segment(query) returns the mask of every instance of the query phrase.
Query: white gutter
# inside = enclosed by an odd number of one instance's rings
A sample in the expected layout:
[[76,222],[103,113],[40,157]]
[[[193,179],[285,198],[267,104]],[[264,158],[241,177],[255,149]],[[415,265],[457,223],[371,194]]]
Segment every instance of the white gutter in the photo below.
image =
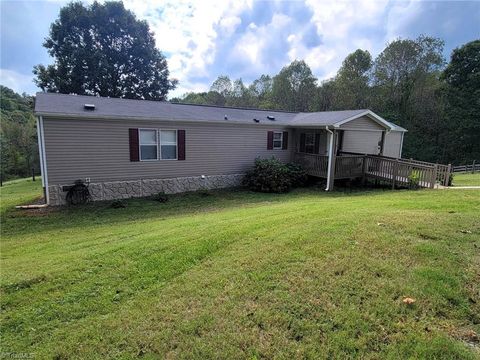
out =
[[38,115],[37,122],[37,130],[38,140],[39,154],[41,170],[42,181],[42,185],[45,190],[46,204],[49,204],[49,197],[48,180],[47,167],[46,158],[45,145],[44,136],[43,117]]
[[330,135],[329,153],[328,160],[327,179],[327,185],[325,191],[330,191],[331,189],[330,179],[331,171],[332,171],[331,166],[333,155],[333,151],[334,135],[333,131],[332,131],[326,126],[325,128],[328,133],[329,131]]
[[40,167],[41,176],[42,182],[42,187],[44,188],[45,186],[43,172],[44,174],[43,166],[42,147],[42,143],[40,131],[40,116],[37,116],[36,126],[37,130],[37,141],[39,153]]

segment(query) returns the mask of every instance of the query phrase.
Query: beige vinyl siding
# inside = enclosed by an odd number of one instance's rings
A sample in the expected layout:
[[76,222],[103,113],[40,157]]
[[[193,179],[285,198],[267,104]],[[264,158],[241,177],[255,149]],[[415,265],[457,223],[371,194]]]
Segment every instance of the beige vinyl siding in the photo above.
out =
[[[288,150],[267,150],[267,134],[268,130],[279,131],[287,131],[279,126],[274,128],[259,124],[246,125],[177,123],[154,121],[140,121],[84,119],[80,120],[44,118],[44,127],[48,177],[50,185],[71,183],[77,179],[90,178],[91,182],[96,182],[209,175],[216,175],[242,173],[251,168],[256,157],[269,157],[274,156],[285,162],[291,161],[292,138],[290,133]],[[168,160],[130,162],[128,128],[181,129],[186,130],[186,161]]]
[[372,154],[376,155],[379,153],[379,149],[378,144],[381,139],[382,133],[381,131],[361,131],[345,130],[344,134],[343,143],[343,151],[348,152],[353,152],[365,154]]
[[385,127],[384,127],[378,123],[367,116],[363,116],[345,123],[340,126],[340,129],[344,129],[373,130],[385,130]]
[[383,155],[391,157],[400,158],[401,156],[401,152],[400,154],[401,149],[402,139],[403,132],[396,131],[392,131],[392,132],[386,134],[385,137],[385,141]]

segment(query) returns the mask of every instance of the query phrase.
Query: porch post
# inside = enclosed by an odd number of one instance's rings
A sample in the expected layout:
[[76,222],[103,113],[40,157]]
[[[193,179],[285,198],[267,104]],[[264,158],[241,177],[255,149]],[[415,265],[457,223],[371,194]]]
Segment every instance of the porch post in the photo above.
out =
[[329,139],[328,161],[327,176],[327,186],[325,190],[328,191],[332,191],[334,187],[335,170],[336,152],[336,134],[335,132],[328,129],[328,126],[326,129],[328,133]]

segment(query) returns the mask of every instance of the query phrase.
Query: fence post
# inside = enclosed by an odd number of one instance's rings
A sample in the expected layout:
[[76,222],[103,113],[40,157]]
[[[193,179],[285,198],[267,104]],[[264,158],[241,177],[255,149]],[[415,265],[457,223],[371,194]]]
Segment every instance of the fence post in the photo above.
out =
[[436,181],[437,177],[438,169],[438,164],[435,164],[433,168],[433,173],[431,177],[430,187],[432,190],[435,186]]
[[452,165],[450,164],[448,164],[447,169],[447,173],[445,177],[445,182],[444,186],[450,186],[450,179],[452,171]]
[[475,173],[475,166],[476,160],[473,160],[472,169],[472,173]]
[[36,181],[35,178],[35,169],[32,167],[31,171],[32,169],[32,181]]
[[392,190],[396,189],[395,188],[395,184],[398,173],[398,166],[399,164],[398,159],[395,159],[393,166],[392,179]]
[[362,186],[364,186],[366,181],[366,177],[367,161],[367,155],[365,155],[363,156],[362,171]]

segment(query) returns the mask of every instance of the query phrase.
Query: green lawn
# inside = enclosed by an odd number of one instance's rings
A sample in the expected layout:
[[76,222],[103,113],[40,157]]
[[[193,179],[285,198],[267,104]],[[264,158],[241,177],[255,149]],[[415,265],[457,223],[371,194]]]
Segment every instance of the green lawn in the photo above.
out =
[[477,172],[473,174],[471,173],[455,173],[453,179],[453,186],[480,186],[480,172]]
[[19,180],[15,180],[4,183],[2,187],[0,187],[0,211],[2,214],[9,209],[13,208],[16,205],[22,204],[32,200],[34,200],[42,196],[42,187],[41,180],[37,179],[34,183],[31,179],[21,179]]
[[[11,210],[11,205],[38,196],[40,183],[20,181],[2,188],[2,209],[1,244],[1,316],[2,352],[31,353],[37,358],[119,358],[252,359],[339,358],[394,359],[403,358],[458,359],[479,359],[480,347],[476,334],[480,334],[480,192],[471,190],[367,191],[326,193],[316,188],[298,190],[286,195],[260,194],[243,191],[219,191],[207,196],[200,194],[173,196],[167,204],[146,200],[129,200],[127,208],[113,209],[104,203],[71,209],[28,212]],[[417,301],[408,307],[401,301],[408,296]]]

